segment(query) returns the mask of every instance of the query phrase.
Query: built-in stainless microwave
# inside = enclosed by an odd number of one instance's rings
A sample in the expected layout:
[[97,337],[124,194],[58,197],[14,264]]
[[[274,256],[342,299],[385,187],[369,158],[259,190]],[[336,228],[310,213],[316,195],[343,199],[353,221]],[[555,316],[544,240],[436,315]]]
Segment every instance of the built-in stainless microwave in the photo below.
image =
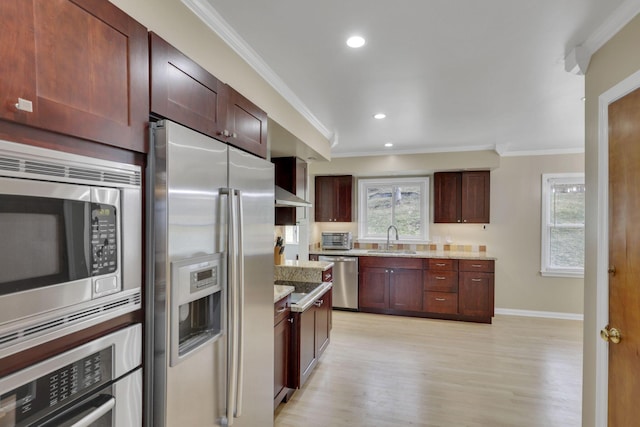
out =
[[0,140],[0,265],[0,358],[133,310],[140,308],[141,272],[141,202],[141,172],[138,166],[97,159]]

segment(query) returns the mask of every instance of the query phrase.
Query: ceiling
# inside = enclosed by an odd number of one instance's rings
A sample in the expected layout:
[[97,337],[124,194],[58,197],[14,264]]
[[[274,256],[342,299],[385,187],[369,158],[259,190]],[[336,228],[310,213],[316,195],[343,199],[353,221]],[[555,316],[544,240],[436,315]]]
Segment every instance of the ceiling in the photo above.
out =
[[[288,98],[332,142],[331,157],[340,157],[392,153],[419,153],[494,149],[501,154],[582,152],[584,148],[584,76],[565,71],[565,57],[577,46],[584,45],[589,55],[599,47],[593,36],[623,13],[626,0],[403,0],[394,2],[375,0],[330,0],[316,1],[292,0],[204,0],[257,57],[260,67],[276,74],[275,85],[285,89]],[[345,45],[347,37],[359,33],[367,42],[360,50]],[[372,118],[378,111],[387,114],[383,121]],[[386,142],[394,143],[392,148],[383,147]]]

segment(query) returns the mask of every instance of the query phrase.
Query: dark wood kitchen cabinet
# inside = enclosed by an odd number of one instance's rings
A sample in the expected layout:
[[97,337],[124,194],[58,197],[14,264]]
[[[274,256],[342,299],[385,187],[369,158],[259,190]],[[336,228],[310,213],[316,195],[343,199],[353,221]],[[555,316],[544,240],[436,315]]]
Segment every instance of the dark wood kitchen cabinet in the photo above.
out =
[[459,315],[473,317],[482,322],[491,323],[491,319],[494,315],[494,260],[460,260],[459,269],[459,296]]
[[364,311],[387,313],[392,314],[396,312],[413,312],[422,310],[423,296],[422,259],[394,257],[359,257],[359,310]]
[[293,312],[294,325],[292,353],[292,368],[290,388],[299,388],[303,386],[311,374],[321,356],[326,349],[330,341],[332,296],[332,290],[330,289],[315,300],[313,304],[305,312]]
[[438,172],[434,174],[434,223],[490,223],[490,171],[464,171],[462,172]]
[[423,310],[428,313],[458,314],[458,260],[452,259],[424,259],[424,287]]
[[231,87],[223,83],[205,69],[175,48],[152,31],[149,35],[151,65],[151,112],[158,117],[171,120],[266,159],[267,147],[267,114]]
[[[299,158],[293,157],[279,157],[270,159],[275,166],[275,184],[297,196],[305,200],[307,199],[307,163]],[[306,212],[307,208],[301,207],[275,207],[275,225],[295,225],[300,221],[307,218]]]
[[349,175],[344,175],[340,176],[315,176],[315,196],[314,213],[316,222],[352,222],[352,204],[353,182],[353,176]]
[[108,1],[82,0],[1,0],[0,7],[3,28],[0,43],[0,98],[0,119],[23,124],[28,126],[140,152],[147,152],[146,126],[149,112],[149,56],[146,28]]
[[289,391],[290,375],[289,371],[290,367],[291,341],[291,324],[293,320],[290,310],[290,297],[288,296],[278,301],[274,304],[274,410],[287,395]]

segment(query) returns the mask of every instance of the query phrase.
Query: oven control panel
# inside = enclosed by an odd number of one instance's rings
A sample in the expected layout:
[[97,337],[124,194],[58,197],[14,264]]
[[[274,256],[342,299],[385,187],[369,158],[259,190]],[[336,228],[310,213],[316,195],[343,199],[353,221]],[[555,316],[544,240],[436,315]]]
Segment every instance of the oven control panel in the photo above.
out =
[[116,207],[111,205],[96,203],[91,203],[91,244],[92,253],[91,268],[91,276],[97,276],[112,273],[117,270],[117,228]]
[[85,394],[112,380],[112,351],[110,347],[76,361],[0,395],[0,427],[20,425],[29,421],[32,416],[48,414],[67,402]]

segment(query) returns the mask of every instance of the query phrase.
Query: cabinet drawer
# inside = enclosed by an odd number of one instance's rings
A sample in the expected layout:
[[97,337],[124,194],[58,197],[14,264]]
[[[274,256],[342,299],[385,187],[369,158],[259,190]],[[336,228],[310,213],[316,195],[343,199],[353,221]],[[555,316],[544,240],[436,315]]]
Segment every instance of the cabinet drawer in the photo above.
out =
[[359,267],[369,267],[392,268],[417,269],[423,269],[422,259],[418,258],[394,257],[361,256],[363,257],[359,257]]
[[430,270],[425,272],[424,290],[427,291],[450,292],[457,292],[458,286],[458,273],[455,271],[436,271]]
[[494,260],[460,260],[459,271],[469,271],[490,272],[494,271]]
[[436,292],[424,292],[424,311],[433,313],[458,314],[458,293]]
[[458,260],[452,259],[425,259],[425,268],[431,270],[439,270],[458,271]]
[[290,312],[289,295],[277,301],[274,305],[274,325],[277,324],[288,316]]

